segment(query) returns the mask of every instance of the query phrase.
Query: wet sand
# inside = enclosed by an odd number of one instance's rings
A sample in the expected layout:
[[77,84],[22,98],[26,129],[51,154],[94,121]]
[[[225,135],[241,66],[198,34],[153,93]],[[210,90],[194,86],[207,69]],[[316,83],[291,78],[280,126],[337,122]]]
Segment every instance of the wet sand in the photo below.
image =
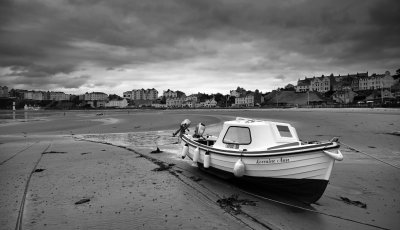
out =
[[[15,229],[20,223],[21,229],[226,229],[380,229],[397,229],[400,224],[400,173],[400,137],[394,134],[400,130],[400,111],[379,109],[347,110],[293,110],[202,110],[156,111],[102,111],[104,115],[97,116],[95,112],[55,112],[47,114],[29,113],[25,117],[0,123],[0,170],[1,204],[0,223],[1,229]],[[237,116],[259,118],[289,122],[296,127],[300,138],[304,140],[325,140],[337,135],[342,143],[341,149],[345,156],[344,160],[335,164],[329,185],[321,199],[311,206],[305,205],[289,197],[266,192],[261,196],[253,196],[257,191],[247,190],[190,166],[190,162],[177,158],[180,148],[171,134],[183,119],[188,118],[192,121],[192,127],[199,122],[207,124],[206,133],[217,134],[223,121],[231,119]],[[252,202],[241,202],[241,213],[220,207],[221,200],[238,194],[238,199]],[[150,153],[157,145],[164,152],[156,154]],[[371,157],[380,159],[392,165],[385,164]]]

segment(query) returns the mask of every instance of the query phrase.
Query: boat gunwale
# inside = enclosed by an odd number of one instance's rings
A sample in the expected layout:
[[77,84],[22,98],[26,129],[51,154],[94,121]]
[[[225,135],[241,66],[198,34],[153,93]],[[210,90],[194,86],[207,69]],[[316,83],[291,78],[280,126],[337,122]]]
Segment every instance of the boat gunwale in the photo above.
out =
[[341,146],[336,142],[329,142],[301,147],[288,149],[276,149],[272,150],[254,151],[241,151],[243,152],[229,150],[225,150],[219,149],[205,145],[190,139],[186,135],[182,135],[182,139],[185,143],[194,147],[199,147],[199,149],[210,152],[211,153],[229,156],[253,157],[272,157],[277,156],[294,155],[301,154],[323,150],[335,148],[339,148]]

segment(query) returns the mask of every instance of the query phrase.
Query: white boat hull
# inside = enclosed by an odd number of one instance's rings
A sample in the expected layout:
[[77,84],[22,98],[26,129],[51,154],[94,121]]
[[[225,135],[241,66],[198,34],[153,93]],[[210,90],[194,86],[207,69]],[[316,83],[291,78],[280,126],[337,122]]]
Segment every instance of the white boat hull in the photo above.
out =
[[304,201],[309,202],[314,202],[320,198],[325,190],[329,180],[335,160],[324,152],[324,150],[340,147],[335,143],[329,143],[325,146],[310,147],[303,149],[299,148],[295,148],[283,150],[248,152],[244,156],[244,152],[236,151],[227,151],[215,149],[204,145],[198,144],[187,136],[182,138],[183,144],[188,146],[187,156],[193,161],[196,148],[199,148],[199,154],[196,160],[199,166],[203,168],[204,159],[206,151],[210,155],[209,166],[208,170],[223,173],[225,176],[230,175],[234,178],[234,165],[240,158],[245,165],[245,169],[243,177],[237,179],[252,181],[258,184],[263,183],[269,188],[276,185],[286,191],[293,191],[297,190],[306,195]]
[[[210,167],[212,167],[224,171],[233,173],[234,164],[241,158],[246,167],[245,176],[260,177],[286,178],[299,179],[314,179],[329,180],[332,169],[334,163],[334,159],[330,158],[320,150],[320,151],[308,153],[292,155],[285,155],[281,157],[277,156],[269,157],[250,157],[228,156],[216,154],[209,150],[210,158]],[[200,149],[200,154],[197,162],[203,164],[206,150]],[[193,154],[196,148],[189,146],[188,158],[193,159]],[[286,160],[290,162],[281,162]]]

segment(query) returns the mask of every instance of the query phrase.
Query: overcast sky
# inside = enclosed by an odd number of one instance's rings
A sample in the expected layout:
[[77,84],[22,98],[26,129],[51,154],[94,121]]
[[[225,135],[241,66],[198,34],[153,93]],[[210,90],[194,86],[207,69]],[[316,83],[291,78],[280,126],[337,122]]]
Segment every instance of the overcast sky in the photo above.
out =
[[121,94],[125,91],[141,88],[155,88],[161,93],[165,89],[180,90],[188,94],[200,92],[225,94],[239,86],[249,90],[259,89],[264,92],[296,82],[300,78],[333,74],[343,74],[360,72],[383,73],[387,70],[393,73],[400,68],[400,1],[370,0],[337,0],[333,1],[281,0],[272,1],[260,0],[81,0],[0,0],[0,85],[6,85],[10,88],[62,91],[75,94],[96,91]]

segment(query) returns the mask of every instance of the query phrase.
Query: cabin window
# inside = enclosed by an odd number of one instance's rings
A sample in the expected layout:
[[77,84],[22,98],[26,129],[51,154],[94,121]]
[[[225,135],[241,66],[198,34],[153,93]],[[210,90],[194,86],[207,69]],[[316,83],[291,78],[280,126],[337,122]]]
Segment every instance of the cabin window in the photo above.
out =
[[251,140],[250,129],[246,127],[229,127],[224,137],[223,142],[223,143],[227,144],[246,145],[250,144],[251,142]]
[[278,125],[277,124],[277,128],[281,137],[292,137],[292,135],[288,126]]

